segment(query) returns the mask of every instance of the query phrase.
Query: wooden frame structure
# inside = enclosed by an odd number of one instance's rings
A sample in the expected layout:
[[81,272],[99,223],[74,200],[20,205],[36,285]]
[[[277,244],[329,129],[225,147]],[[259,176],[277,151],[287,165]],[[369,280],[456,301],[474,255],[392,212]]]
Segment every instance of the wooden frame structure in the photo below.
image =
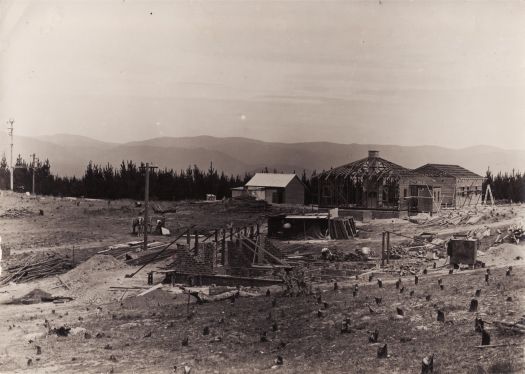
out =
[[[433,178],[417,173],[380,157],[377,151],[369,151],[369,157],[331,169],[316,176],[317,182],[317,197],[319,206],[331,207],[400,210],[408,209],[412,204],[416,210],[427,211],[436,211],[433,196],[433,189],[439,187]],[[425,199],[433,201],[424,204]]]

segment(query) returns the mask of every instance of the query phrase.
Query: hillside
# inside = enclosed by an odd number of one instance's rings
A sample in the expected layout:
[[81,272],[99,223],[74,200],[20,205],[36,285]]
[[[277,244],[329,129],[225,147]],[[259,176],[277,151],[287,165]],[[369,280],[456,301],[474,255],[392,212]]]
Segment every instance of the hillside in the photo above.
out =
[[[90,159],[99,164],[111,164],[118,167],[122,160],[150,161],[162,168],[184,169],[194,164],[207,169],[212,161],[216,169],[235,174],[258,171],[266,166],[271,170],[285,171],[301,173],[304,168],[308,173],[314,170],[320,171],[366,157],[368,149],[379,150],[382,157],[409,168],[415,168],[426,163],[443,163],[458,164],[483,175],[489,166],[492,171],[503,171],[522,170],[525,163],[525,150],[508,150],[487,146],[478,146],[460,149],[455,149],[433,146],[406,146],[367,144],[344,144],[325,142],[290,143],[267,142],[239,137],[219,138],[208,136],[184,137],[179,138],[167,137],[150,139],[142,141],[119,144],[101,141],[81,136],[65,134],[58,134],[34,138],[21,136],[15,138],[15,157],[19,154],[28,159],[30,154],[34,152],[41,158],[49,158],[53,171],[60,175],[81,175]],[[0,151],[9,154],[8,138],[5,133],[0,135]]]

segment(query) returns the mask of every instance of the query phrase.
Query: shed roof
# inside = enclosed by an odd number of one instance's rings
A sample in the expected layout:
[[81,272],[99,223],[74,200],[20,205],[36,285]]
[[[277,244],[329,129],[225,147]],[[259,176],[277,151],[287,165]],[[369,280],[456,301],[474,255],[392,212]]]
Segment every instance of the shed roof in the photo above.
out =
[[298,178],[296,174],[285,174],[263,173],[256,173],[246,184],[245,186],[250,187],[264,187],[285,188],[294,178]]
[[444,176],[460,178],[483,178],[483,177],[458,165],[438,164],[426,164],[414,170],[416,172],[430,176],[438,177],[439,176]]

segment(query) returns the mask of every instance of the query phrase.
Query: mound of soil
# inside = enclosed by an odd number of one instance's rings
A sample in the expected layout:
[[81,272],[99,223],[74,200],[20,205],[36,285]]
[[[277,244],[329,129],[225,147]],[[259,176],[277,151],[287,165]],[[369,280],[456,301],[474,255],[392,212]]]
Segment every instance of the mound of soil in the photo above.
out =
[[129,267],[126,264],[109,255],[99,255],[92,256],[92,257],[67,273],[61,276],[61,279],[70,286],[66,293],[77,300],[82,300],[89,303],[102,303],[114,300],[117,297],[109,291],[107,283],[113,281],[115,277],[115,271]]
[[64,279],[73,281],[80,280],[86,276],[92,276],[94,272],[111,270],[120,269],[127,267],[126,264],[116,259],[113,256],[107,255],[98,254],[91,257],[86,261],[82,263],[64,275]]
[[498,265],[510,264],[515,263],[525,263],[525,246],[520,241],[520,245],[509,243],[504,243],[500,245],[490,248],[486,251],[485,255],[478,258],[489,266]]

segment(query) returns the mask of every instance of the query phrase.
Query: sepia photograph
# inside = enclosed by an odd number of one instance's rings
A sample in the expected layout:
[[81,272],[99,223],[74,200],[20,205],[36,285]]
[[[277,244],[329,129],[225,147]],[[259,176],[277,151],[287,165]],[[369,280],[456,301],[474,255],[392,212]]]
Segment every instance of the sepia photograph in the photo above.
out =
[[525,0],[0,0],[0,373],[242,374],[246,373],[467,374],[525,373]]

